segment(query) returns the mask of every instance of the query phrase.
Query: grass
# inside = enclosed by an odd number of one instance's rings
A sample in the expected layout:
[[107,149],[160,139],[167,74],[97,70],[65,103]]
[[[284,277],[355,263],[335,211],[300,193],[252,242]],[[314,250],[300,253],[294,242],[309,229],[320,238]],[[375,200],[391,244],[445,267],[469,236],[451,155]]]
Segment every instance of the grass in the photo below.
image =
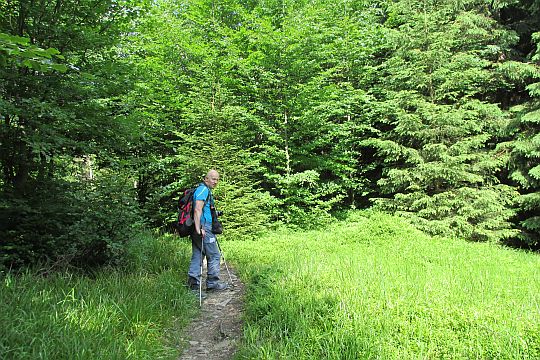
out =
[[[540,257],[536,254],[513,250],[486,243],[470,243],[457,239],[432,238],[416,230],[398,218],[371,212],[355,212],[347,221],[337,223],[323,231],[288,232],[284,231],[269,234],[255,241],[221,241],[226,258],[239,272],[247,287],[244,337],[237,359],[540,359]],[[8,274],[0,278],[0,359],[175,359],[179,356],[181,331],[197,312],[198,300],[183,287],[191,249],[186,241],[171,238],[143,235],[132,244],[126,270],[107,270],[88,276],[66,272],[42,277],[30,272],[18,275]]]
[[7,274],[2,280],[0,291],[0,359],[176,359],[180,351],[179,332],[191,319],[197,308],[196,299],[183,287],[187,265],[187,246],[180,245],[179,241],[163,238],[158,240],[147,234],[134,242],[128,270],[103,270],[91,277],[65,272],[44,277],[29,272],[19,275]]
[[224,249],[240,271],[248,286],[243,347],[237,358],[259,359],[540,359],[540,259],[537,254],[522,252],[485,243],[468,243],[463,240],[432,238],[413,229],[402,220],[381,214],[359,213],[353,218],[322,231],[271,234],[257,241],[231,242]]

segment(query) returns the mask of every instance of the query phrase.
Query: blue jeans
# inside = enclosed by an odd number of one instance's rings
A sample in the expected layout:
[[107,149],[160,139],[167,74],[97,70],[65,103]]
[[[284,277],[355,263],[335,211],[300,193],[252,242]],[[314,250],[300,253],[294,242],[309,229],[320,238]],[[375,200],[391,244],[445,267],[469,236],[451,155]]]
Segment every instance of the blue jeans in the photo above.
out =
[[[214,287],[219,281],[221,255],[219,251],[215,234],[212,233],[211,223],[204,223],[203,227],[205,231],[205,235],[203,240],[202,255],[206,257],[207,263],[207,276],[206,287]],[[201,274],[201,250],[192,242],[192,254],[188,274],[190,281],[200,284]]]

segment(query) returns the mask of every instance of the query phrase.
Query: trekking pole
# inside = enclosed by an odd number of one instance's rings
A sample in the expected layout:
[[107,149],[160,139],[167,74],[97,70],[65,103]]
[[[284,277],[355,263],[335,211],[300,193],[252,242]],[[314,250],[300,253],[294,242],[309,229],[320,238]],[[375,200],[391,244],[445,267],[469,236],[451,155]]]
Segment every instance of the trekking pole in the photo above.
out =
[[218,241],[216,236],[216,242],[218,246],[218,249],[225,265],[229,278],[232,286],[233,284],[233,282],[231,274],[227,265],[227,263],[224,256]]
[[201,237],[201,245],[200,249],[201,255],[200,264],[200,268],[199,287],[199,304],[201,308],[202,306],[202,285],[203,275],[203,271],[204,247],[204,240],[202,234],[202,230],[200,235]]

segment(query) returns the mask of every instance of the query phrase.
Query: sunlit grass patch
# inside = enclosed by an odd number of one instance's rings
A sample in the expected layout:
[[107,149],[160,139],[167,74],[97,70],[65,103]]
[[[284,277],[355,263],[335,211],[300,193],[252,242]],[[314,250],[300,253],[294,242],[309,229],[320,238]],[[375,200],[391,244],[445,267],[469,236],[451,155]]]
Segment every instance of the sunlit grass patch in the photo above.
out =
[[271,234],[257,242],[241,242],[228,244],[227,250],[231,252],[248,286],[246,313],[245,346],[241,356],[252,358],[275,358],[348,359],[369,358],[392,359],[442,358],[457,359],[486,358],[519,359],[540,357],[538,331],[540,322],[540,259],[537,254],[516,251],[485,243],[470,243],[456,239],[431,238],[413,229],[402,220],[381,214],[361,213],[347,222],[339,223],[325,231]]
[[45,277],[30,273],[15,276],[10,273],[3,278],[0,290],[0,358],[5,359],[175,359],[179,352],[179,332],[191,319],[196,310],[196,299],[183,287],[187,265],[187,246],[183,246],[170,239],[156,239],[151,236],[140,238],[134,245],[138,248],[133,255],[143,260],[138,262],[131,258],[130,268],[124,271],[116,270],[103,270],[91,277],[64,272]]

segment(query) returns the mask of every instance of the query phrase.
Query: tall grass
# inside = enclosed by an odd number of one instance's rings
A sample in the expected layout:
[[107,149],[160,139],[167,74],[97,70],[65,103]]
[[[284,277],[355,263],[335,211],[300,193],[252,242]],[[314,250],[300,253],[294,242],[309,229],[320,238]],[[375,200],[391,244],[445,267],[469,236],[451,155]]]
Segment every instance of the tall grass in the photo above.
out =
[[[470,243],[460,240],[428,237],[397,218],[376,213],[358,212],[345,222],[337,223],[325,231],[283,232],[268,235],[258,241],[223,241],[225,254],[247,283],[244,341],[237,358],[262,359],[540,359],[540,257],[536,254],[513,250],[486,243]],[[191,248],[187,242],[147,235],[133,242],[125,270],[105,270],[88,277],[67,272],[44,276],[31,273],[2,276],[0,290],[0,359],[172,359],[178,356],[181,329],[190,321],[197,310],[197,300],[183,286]]]
[[398,218],[374,213],[360,213],[346,222],[337,224],[325,231],[271,234],[258,241],[232,242],[226,244],[225,251],[238,268],[248,285],[243,348],[238,357],[254,359],[540,359],[540,257],[536,254],[513,250],[486,243],[468,243],[463,240],[432,238],[416,230]]
[[184,288],[188,257],[188,247],[177,240],[164,238],[157,239],[149,234],[134,241],[130,249],[129,264],[124,270],[104,270],[92,276],[78,275],[67,272],[44,276],[29,272],[19,275],[7,274],[1,279],[0,296],[0,359],[175,359],[179,352],[179,332],[190,320],[196,310],[196,299]]

